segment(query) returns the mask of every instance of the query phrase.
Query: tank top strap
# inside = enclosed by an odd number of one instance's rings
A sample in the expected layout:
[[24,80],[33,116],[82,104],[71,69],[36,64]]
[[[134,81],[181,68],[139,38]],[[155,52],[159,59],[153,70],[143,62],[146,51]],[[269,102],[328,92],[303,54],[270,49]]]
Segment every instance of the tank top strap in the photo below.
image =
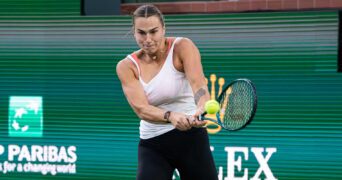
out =
[[172,44],[169,48],[169,50],[173,49],[172,50],[174,49],[175,43],[181,39],[182,39],[182,37],[178,37],[176,38],[172,38],[175,39]]
[[127,56],[136,66],[138,70],[139,76],[139,80],[140,78],[141,73],[140,70],[140,64],[136,54],[136,52],[131,53],[133,54]]
[[178,38],[170,38],[170,42],[169,51],[166,61],[167,64],[171,64],[172,67],[174,67],[173,65],[173,61],[174,47],[177,41],[178,41],[183,38],[179,37],[176,37]]
[[168,54],[170,52],[171,46],[172,45],[171,42],[173,38],[168,38]]
[[177,37],[169,37],[168,39],[167,37],[168,43],[168,55],[173,45],[177,39]]

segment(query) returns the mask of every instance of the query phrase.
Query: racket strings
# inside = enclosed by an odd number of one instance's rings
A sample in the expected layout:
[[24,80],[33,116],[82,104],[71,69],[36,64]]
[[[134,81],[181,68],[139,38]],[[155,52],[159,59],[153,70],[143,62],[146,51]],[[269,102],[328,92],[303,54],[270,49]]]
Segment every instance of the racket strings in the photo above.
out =
[[221,111],[223,111],[223,117],[221,120],[224,127],[231,130],[238,129],[245,125],[249,120],[252,114],[254,103],[254,96],[255,96],[253,87],[248,83],[244,81],[239,81],[235,83],[226,91],[221,100]]

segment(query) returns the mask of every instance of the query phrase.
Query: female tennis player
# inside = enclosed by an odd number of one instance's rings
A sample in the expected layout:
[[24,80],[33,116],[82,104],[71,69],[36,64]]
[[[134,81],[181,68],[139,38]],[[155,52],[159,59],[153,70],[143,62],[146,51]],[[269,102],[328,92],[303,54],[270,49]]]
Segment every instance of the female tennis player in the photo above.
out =
[[144,180],[159,179],[157,180],[171,179],[175,168],[179,171],[181,179],[211,180],[218,179],[217,173],[213,158],[210,149],[208,135],[204,126],[207,121],[197,121],[198,116],[204,112],[204,103],[209,100],[209,95],[202,68],[199,50],[189,38],[179,38],[165,37],[165,26],[162,13],[154,6],[150,5],[145,5],[138,8],[133,15],[133,22],[134,36],[140,49],[132,53],[118,63],[116,69],[119,78],[121,82],[124,93],[130,105],[140,119],[140,139],[138,151],[138,161],[137,180]]

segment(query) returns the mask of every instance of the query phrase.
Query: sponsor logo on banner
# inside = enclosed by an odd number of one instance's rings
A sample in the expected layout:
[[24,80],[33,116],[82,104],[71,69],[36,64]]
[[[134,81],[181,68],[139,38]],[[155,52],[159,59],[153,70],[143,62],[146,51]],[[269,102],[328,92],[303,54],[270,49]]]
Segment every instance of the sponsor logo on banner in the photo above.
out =
[[40,173],[43,175],[52,174],[50,175],[63,174],[76,174],[76,163],[77,159],[76,148],[75,146],[68,146],[70,147],[61,146],[59,147],[51,145],[47,146],[47,145],[42,146],[40,145],[16,145],[12,144],[7,146],[5,150],[4,146],[0,145],[0,156],[4,156],[7,151],[7,160],[0,163],[0,170],[3,174],[12,173]]
[[[41,173],[42,175],[71,174],[76,174],[76,163],[77,161],[76,146],[66,146],[44,145],[24,145],[10,144],[6,146],[0,144],[0,158],[2,162],[0,160],[0,173],[6,174],[9,173]],[[39,96],[31,97],[33,96],[11,96],[9,99],[9,108],[8,131],[9,137],[42,138],[43,136],[43,98]],[[7,160],[3,161],[4,157],[7,153]]]
[[[216,99],[220,94],[225,83],[225,82],[224,78],[220,77],[218,80],[219,89],[217,95],[214,94],[216,94],[215,87],[215,83],[217,80],[217,78],[215,74],[211,74],[210,79],[209,78],[211,86],[207,88],[210,89],[210,100],[216,100]],[[206,127],[208,133],[213,134],[217,133],[223,128],[216,123],[211,121],[207,121]],[[216,114],[206,114],[205,117],[217,120]],[[224,119],[223,118],[224,114],[222,113],[220,113],[220,118]],[[208,80],[206,77],[205,79],[208,86]]]
[[[219,180],[260,180],[262,172],[266,180],[277,180],[272,171],[268,163],[270,160],[272,155],[277,152],[277,148],[273,147],[250,147],[252,148],[244,147],[233,147],[227,146],[223,149],[226,154],[227,159],[226,162],[226,167],[219,166],[217,167]],[[207,83],[210,95],[210,100],[216,100],[222,91],[225,85],[225,81],[223,77],[217,78],[216,74],[211,74],[209,80],[206,77],[206,83]],[[211,121],[207,121],[206,127],[209,134],[215,134],[221,131],[222,128],[218,124]],[[258,164],[258,168],[256,172],[252,172],[247,168],[243,168],[243,163],[248,163],[249,159],[253,159],[255,158]],[[212,119],[217,120],[216,114],[207,114],[206,117]],[[179,173],[176,169],[173,179],[179,178]],[[211,150],[215,155],[215,147],[211,145]],[[217,93],[215,87],[216,81],[218,85]],[[223,120],[223,114],[220,113],[219,115]],[[253,158],[250,156],[254,156]]]
[[42,101],[42,97],[15,96],[10,96],[9,109],[8,128],[10,137],[42,137],[43,133],[43,120]]
[[[225,147],[225,149],[224,149],[227,153],[227,173],[225,178],[223,172],[223,167],[219,167],[219,180],[223,180],[223,176],[225,180],[249,180],[260,180],[259,176],[260,176],[263,171],[266,178],[264,179],[271,180],[278,180],[274,176],[268,164],[268,162],[273,154],[277,151],[277,149],[273,147],[267,148],[257,147],[253,147],[249,149],[248,147]],[[254,175],[250,178],[248,177],[249,173],[248,168],[242,168],[243,160],[248,161],[249,157],[249,151],[251,151],[258,163],[259,167]],[[242,177],[238,176],[235,175],[236,170],[239,172],[243,172],[243,176]],[[238,153],[240,154],[243,153],[243,156],[235,154]],[[266,151],[266,156],[263,155],[265,151]]]
[[[218,179],[221,180],[261,180],[260,175],[261,177],[262,171],[265,176],[265,180],[277,180],[272,171],[268,163],[272,155],[277,152],[277,149],[273,147],[264,148],[262,147],[250,147],[252,148],[244,147],[230,147],[228,146],[223,149],[227,154],[227,161],[226,172],[224,172],[222,166],[217,167],[218,173]],[[248,168],[243,168],[243,164],[248,162],[248,160],[252,158],[248,155],[252,153],[254,157],[257,161],[258,165],[258,169],[254,174],[250,172]],[[177,169],[174,174],[173,179],[177,179],[180,175]],[[215,149],[211,145],[211,151],[215,154]]]

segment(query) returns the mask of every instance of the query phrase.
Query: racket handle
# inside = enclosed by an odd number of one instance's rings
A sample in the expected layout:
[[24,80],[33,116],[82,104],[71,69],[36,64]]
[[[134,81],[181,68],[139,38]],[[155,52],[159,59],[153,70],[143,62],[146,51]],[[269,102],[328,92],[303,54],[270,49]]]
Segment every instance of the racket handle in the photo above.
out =
[[198,116],[198,120],[200,121],[204,120],[204,116],[208,113],[206,112],[202,113],[202,114]]

